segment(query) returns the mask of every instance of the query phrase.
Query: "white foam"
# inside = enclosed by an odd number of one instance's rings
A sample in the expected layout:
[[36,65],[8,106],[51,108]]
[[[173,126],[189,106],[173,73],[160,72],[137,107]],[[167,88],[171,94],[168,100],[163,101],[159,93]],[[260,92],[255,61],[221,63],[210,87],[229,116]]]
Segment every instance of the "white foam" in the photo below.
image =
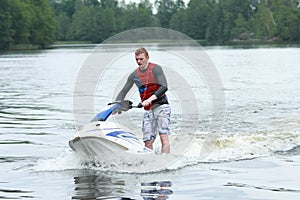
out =
[[300,145],[300,135],[293,133],[271,132],[257,132],[259,133],[236,134],[224,134],[220,136],[216,137],[204,136],[209,134],[200,134],[199,137],[195,137],[190,147],[184,155],[191,162],[219,162],[253,158],[263,156],[267,156],[272,154],[277,151],[286,151]]
[[48,171],[59,171],[77,169],[83,169],[84,167],[82,164],[82,158],[77,155],[69,150],[66,150],[59,155],[55,157],[45,158],[39,159],[32,168],[33,170],[37,172]]
[[[235,134],[224,134],[218,137],[213,137],[207,133],[174,135],[171,139],[171,149],[172,153],[168,155],[166,154],[149,155],[141,154],[111,154],[106,157],[95,160],[81,157],[69,149],[61,153],[62,154],[52,158],[40,159],[33,168],[34,171],[55,171],[79,169],[92,169],[106,171],[111,171],[127,173],[142,173],[157,172],[165,170],[174,170],[200,163],[225,162],[235,160],[250,159],[258,157],[270,155],[277,151],[286,151],[300,145],[300,135],[295,133],[269,132],[257,132],[259,133]],[[155,148],[159,151],[160,145],[157,141]]]

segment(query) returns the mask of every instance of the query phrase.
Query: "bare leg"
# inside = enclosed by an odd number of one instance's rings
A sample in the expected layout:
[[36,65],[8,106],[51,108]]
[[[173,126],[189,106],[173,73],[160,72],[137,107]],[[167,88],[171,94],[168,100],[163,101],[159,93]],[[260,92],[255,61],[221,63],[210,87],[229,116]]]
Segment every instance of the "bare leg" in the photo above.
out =
[[160,138],[162,146],[161,153],[170,153],[170,148],[169,139],[169,135],[167,134],[160,134]]
[[154,140],[146,140],[148,141],[144,141],[145,145],[145,147],[146,147],[153,150],[153,144]]

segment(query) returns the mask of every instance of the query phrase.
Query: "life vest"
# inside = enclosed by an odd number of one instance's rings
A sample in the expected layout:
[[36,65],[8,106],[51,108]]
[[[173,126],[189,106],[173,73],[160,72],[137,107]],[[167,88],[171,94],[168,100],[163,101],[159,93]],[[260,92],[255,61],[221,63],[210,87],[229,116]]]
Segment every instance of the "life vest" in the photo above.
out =
[[[157,64],[151,63],[149,63],[149,65],[145,72],[144,73],[140,72],[140,70],[138,67],[136,70],[137,75],[138,79],[144,84],[139,87],[140,97],[142,101],[142,102],[147,99],[151,96],[157,91],[160,86],[157,82],[153,74],[153,70],[156,65]],[[151,109],[152,105],[151,104],[148,106],[144,107],[145,110],[147,110]]]

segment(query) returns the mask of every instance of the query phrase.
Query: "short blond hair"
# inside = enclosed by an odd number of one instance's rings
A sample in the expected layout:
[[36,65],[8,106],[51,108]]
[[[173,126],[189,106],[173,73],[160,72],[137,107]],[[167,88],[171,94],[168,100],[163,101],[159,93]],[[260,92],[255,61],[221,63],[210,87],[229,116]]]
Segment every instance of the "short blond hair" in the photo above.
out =
[[143,47],[136,49],[135,54],[136,55],[145,54],[146,57],[150,56],[149,55],[147,50]]

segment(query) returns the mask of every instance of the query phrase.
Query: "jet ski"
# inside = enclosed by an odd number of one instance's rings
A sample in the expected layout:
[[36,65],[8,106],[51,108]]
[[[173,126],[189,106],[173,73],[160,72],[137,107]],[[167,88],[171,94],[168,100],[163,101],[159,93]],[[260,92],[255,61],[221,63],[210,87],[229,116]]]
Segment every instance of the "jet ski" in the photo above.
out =
[[141,138],[137,137],[134,133],[130,132],[120,125],[116,123],[108,121],[106,120],[114,113],[120,113],[126,111],[135,107],[140,108],[143,106],[140,104],[134,107],[132,102],[128,100],[123,100],[125,101],[121,101],[110,103],[106,106],[87,124],[69,141],[69,147],[77,153],[82,155],[96,158],[97,157],[101,158],[101,157],[110,155],[113,153],[123,153],[138,154],[142,154],[146,153],[155,154],[154,151],[144,146],[144,143]]

